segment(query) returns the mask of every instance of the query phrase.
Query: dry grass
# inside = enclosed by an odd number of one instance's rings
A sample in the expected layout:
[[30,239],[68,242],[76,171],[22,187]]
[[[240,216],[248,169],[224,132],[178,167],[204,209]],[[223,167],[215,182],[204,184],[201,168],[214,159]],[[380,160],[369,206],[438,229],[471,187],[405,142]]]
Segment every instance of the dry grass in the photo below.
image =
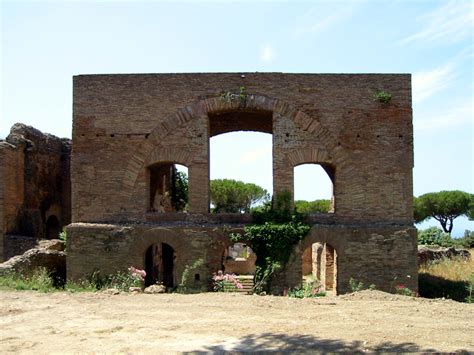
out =
[[471,259],[454,258],[456,259],[445,259],[419,266],[419,292],[421,297],[435,298],[444,297],[463,302],[473,302],[474,276],[474,249],[470,249]]
[[420,265],[419,273],[424,273],[443,278],[443,279],[455,281],[469,281],[474,273],[474,249],[470,250],[471,255],[471,259],[454,258],[456,259],[444,259],[438,262],[428,263],[424,265]]

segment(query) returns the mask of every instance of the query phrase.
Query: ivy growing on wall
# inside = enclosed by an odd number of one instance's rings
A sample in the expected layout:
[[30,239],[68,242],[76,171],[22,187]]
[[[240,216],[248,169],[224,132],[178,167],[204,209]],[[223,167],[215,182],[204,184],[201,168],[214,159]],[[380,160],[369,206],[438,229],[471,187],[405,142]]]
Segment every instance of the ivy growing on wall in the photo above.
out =
[[284,192],[277,195],[276,200],[273,205],[268,205],[264,208],[254,213],[254,218],[255,224],[244,226],[244,234],[231,234],[231,240],[234,242],[244,242],[251,247],[257,256],[256,265],[256,270],[254,280],[255,284],[254,288],[254,292],[270,291],[273,278],[276,272],[284,268],[288,262],[295,245],[304,238],[311,228],[309,225],[302,223],[300,215],[292,211],[291,196],[290,192]]

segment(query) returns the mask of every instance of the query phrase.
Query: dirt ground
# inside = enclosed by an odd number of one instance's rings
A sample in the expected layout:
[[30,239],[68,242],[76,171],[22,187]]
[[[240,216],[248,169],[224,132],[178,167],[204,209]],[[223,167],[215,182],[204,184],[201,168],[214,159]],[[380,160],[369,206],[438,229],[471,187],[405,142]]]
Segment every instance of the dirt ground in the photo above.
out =
[[315,299],[291,299],[286,297],[256,296],[222,293],[208,293],[192,295],[170,294],[149,295],[145,294],[63,293],[45,294],[27,291],[0,291],[0,353],[32,353],[121,352],[126,353],[200,351],[212,352],[227,351],[303,351],[307,350],[356,352],[373,351],[436,351],[451,352],[463,350],[474,351],[474,305],[445,300],[432,300],[387,294],[379,291],[364,291],[339,297],[331,296]]

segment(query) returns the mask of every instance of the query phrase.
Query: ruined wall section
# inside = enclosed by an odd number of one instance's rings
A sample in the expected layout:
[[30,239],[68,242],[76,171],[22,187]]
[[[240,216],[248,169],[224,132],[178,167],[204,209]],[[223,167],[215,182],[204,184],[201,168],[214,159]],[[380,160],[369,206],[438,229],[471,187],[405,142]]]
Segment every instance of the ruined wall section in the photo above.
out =
[[8,253],[5,249],[5,236],[11,233],[15,233],[17,229],[18,216],[24,201],[24,151],[21,146],[16,146],[2,140],[0,143],[0,219],[1,223],[0,236],[0,261],[3,261]]
[[[224,91],[238,92],[240,86],[245,86],[249,94],[277,100],[276,105],[283,106],[287,103],[307,117],[301,122],[293,109],[284,107],[273,113],[274,153],[274,184],[277,190],[293,189],[293,166],[304,163],[327,163],[335,166],[336,217],[341,221],[360,222],[380,221],[407,224],[412,224],[412,186],[413,148],[410,75],[373,74],[349,75],[257,73],[231,74],[154,74],[132,75],[87,75],[74,77],[74,116],[72,176],[73,194],[73,220],[93,222],[143,220],[148,200],[146,166],[150,161],[150,146],[158,157],[186,156],[189,160],[190,188],[190,204],[201,212],[206,209],[208,190],[208,163],[206,156],[208,149],[207,114],[213,112],[215,99]],[[388,104],[382,104],[374,99],[374,93],[380,89],[390,92],[393,100]],[[124,189],[123,182],[129,175],[135,184],[130,192]],[[166,121],[175,114],[175,121]],[[148,156],[141,156],[140,151],[147,152]]]
[[[44,134],[38,130],[22,124],[15,124],[4,142],[0,142],[0,153],[2,164],[0,171],[1,176],[0,199],[0,215],[2,223],[2,234],[7,235],[19,235],[39,239],[46,237],[46,220],[52,215],[56,216],[62,226],[69,224],[71,212],[70,201],[70,141],[66,139],[61,139],[49,134]],[[4,251],[5,255],[10,254]]]

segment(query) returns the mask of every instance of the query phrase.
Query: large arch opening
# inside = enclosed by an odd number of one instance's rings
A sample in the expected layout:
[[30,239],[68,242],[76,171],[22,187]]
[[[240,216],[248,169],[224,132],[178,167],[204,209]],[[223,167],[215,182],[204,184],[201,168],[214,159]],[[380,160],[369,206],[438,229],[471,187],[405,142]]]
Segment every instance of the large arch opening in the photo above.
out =
[[327,243],[313,243],[304,250],[302,257],[302,270],[303,282],[310,283],[316,283],[321,290],[337,292],[337,252],[333,246]]
[[145,286],[161,283],[168,288],[173,288],[175,284],[174,269],[175,251],[171,246],[165,243],[158,243],[156,244],[152,244],[145,252],[145,268],[146,273],[145,282]]
[[306,214],[327,213],[335,213],[334,182],[335,170],[331,165],[325,164],[308,163],[299,165],[294,167],[294,199],[295,207],[298,212]]
[[59,220],[55,215],[50,215],[52,216],[49,216],[46,222],[46,239],[58,239],[61,231],[61,228]]
[[186,212],[188,208],[188,167],[172,162],[159,162],[148,167],[149,183],[149,196],[148,211],[160,213],[173,212]]
[[215,114],[209,114],[210,180],[211,189],[210,210],[215,213],[249,213],[251,209],[263,204],[269,200],[273,185],[272,148],[273,144],[272,129],[272,111],[251,111],[239,110],[235,111]]

